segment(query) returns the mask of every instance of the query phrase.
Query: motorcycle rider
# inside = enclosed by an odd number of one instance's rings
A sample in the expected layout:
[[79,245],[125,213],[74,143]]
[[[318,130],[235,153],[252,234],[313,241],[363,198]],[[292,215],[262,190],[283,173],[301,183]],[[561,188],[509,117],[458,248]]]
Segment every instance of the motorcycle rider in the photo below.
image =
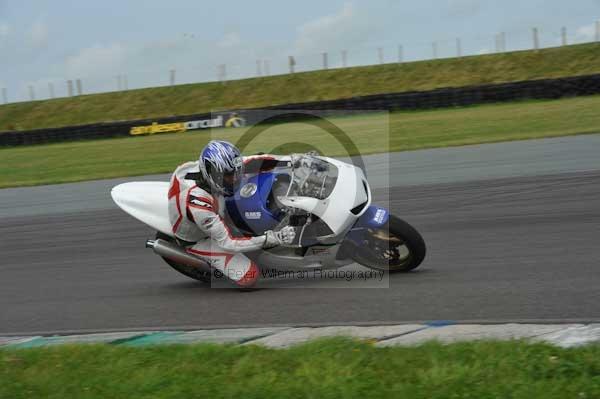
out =
[[[172,175],[168,194],[169,202],[169,215],[174,235],[179,239],[191,244],[186,251],[206,260],[212,267],[218,270],[241,287],[253,286],[259,276],[259,270],[256,264],[242,253],[292,243],[296,233],[292,227],[287,226],[276,232],[268,230],[264,235],[252,237],[239,237],[232,234],[233,226],[228,226],[224,213],[225,208],[224,197],[232,195],[242,176],[244,164],[244,160],[239,149],[229,142],[213,140],[205,146],[196,162],[188,162],[179,166]],[[256,158],[250,157],[246,161]]]

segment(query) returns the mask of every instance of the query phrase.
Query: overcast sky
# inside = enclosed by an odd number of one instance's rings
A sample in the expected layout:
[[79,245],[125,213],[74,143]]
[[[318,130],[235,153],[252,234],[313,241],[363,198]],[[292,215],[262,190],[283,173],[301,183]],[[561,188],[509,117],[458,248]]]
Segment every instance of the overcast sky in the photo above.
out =
[[566,25],[571,43],[594,39],[594,21],[600,18],[600,0],[422,0],[416,1],[368,0],[304,0],[300,1],[262,0],[247,1],[161,0],[126,1],[120,0],[85,1],[49,0],[0,0],[0,87],[7,87],[10,101],[28,99],[28,85],[34,85],[37,99],[48,97],[48,82],[54,82],[57,96],[66,95],[65,79],[82,78],[85,92],[117,89],[116,74],[127,74],[130,88],[164,85],[169,82],[169,69],[176,68],[178,83],[213,80],[217,79],[217,65],[226,64],[228,78],[248,77],[257,73],[256,59],[268,60],[271,74],[286,72],[288,54],[297,57],[297,70],[313,69],[321,63],[321,52],[328,50],[330,67],[340,66],[342,50],[347,50],[349,65],[378,62],[378,47],[382,47],[385,62],[397,60],[399,43],[404,46],[404,55],[407,60],[431,58],[432,42],[437,40],[439,56],[452,56],[456,50],[455,39],[460,36],[465,53],[494,52],[494,34],[507,31],[508,50],[531,46],[531,27],[539,27],[543,47],[560,43],[560,28]]

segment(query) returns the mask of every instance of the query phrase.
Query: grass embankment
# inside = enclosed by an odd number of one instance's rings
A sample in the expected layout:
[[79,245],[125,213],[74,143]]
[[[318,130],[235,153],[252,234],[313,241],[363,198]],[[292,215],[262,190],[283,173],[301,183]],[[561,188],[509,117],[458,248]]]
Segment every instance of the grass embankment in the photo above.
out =
[[[368,115],[336,118],[331,120],[347,134],[362,154],[460,145],[600,132],[600,95],[550,101],[511,103],[432,111],[399,112],[388,115]],[[211,137],[229,140],[236,143],[248,128],[224,129],[152,136],[65,143],[0,149],[0,187],[34,185],[169,172],[185,160],[195,159],[201,148]],[[317,127],[300,123],[292,123],[272,127],[250,144],[244,153],[249,154],[259,151],[268,152],[285,143],[308,143],[327,155],[348,155],[337,141]],[[288,145],[281,153],[305,150],[302,146]]]
[[198,113],[219,110],[260,107],[279,104],[343,98],[381,93],[410,91],[535,79],[551,78],[600,73],[600,44],[585,44],[534,51],[528,51],[417,62],[338,69],[232,81],[224,85],[220,83],[208,83],[136,90],[119,93],[109,93],[68,98],[12,104],[0,106],[0,130],[21,130],[72,125],[105,121],[126,120]]
[[132,348],[106,345],[72,346],[17,350],[0,350],[0,398],[188,398],[197,397],[284,398],[307,397],[320,398],[383,397],[406,398],[527,398],[600,398],[600,345],[574,349],[561,349],[547,345],[516,342],[483,342],[463,343],[444,346],[433,343],[411,348],[377,348],[369,344],[339,338],[314,342],[284,350],[271,350],[254,346],[222,346],[205,344],[189,346],[163,346]]

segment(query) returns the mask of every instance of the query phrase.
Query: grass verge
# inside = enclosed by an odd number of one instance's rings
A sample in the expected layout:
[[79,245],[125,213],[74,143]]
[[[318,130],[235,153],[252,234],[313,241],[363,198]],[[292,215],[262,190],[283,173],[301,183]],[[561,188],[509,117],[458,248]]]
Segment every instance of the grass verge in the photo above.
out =
[[253,398],[312,397],[317,398],[386,397],[418,399],[416,398],[600,398],[600,345],[571,349],[562,349],[544,344],[530,344],[522,342],[481,342],[459,343],[445,346],[435,343],[414,347],[377,348],[368,343],[336,338],[316,341],[284,350],[273,350],[255,346],[223,346],[206,344],[141,347],[136,348],[104,345],[61,346],[44,348],[13,350],[0,350],[0,398],[147,398],[234,397]]
[[[404,112],[334,118],[332,122],[342,129],[363,154],[377,153],[494,142],[593,133],[600,132],[600,95],[559,100],[511,103],[428,111]],[[25,186],[170,172],[183,161],[195,159],[199,151],[211,137],[229,140],[235,143],[245,133],[247,128],[239,128],[149,136],[65,143],[0,149],[0,187]],[[338,142],[317,127],[301,123],[291,123],[274,126],[253,141],[246,150],[247,154],[260,151],[269,152],[278,147],[282,153],[303,150],[303,143],[311,144],[327,155],[348,155]]]
[[225,84],[217,83],[192,84],[109,93],[11,104],[0,106],[0,130],[20,130],[73,125],[106,121],[140,119],[208,112],[218,110],[261,107],[279,104],[335,99],[383,93],[485,84],[547,78],[553,78],[600,73],[600,44],[594,43],[539,50],[425,61],[328,70],[232,81]]

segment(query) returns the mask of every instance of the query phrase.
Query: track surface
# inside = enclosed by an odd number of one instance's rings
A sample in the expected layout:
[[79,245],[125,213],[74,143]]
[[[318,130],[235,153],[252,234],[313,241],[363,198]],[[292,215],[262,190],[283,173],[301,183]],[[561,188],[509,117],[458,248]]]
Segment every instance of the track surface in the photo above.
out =
[[366,163],[372,166],[376,200],[389,204],[393,211],[421,230],[430,250],[424,265],[415,272],[389,277],[389,288],[367,289],[361,283],[329,278],[310,282],[310,288],[289,288],[299,284],[276,280],[266,284],[270,288],[249,292],[208,288],[177,274],[142,245],[153,232],[111,205],[106,189],[115,183],[110,181],[0,191],[0,333],[21,333],[261,325],[384,323],[423,320],[600,320],[600,135],[571,138],[391,154],[391,189],[384,188],[383,157],[370,157]]

